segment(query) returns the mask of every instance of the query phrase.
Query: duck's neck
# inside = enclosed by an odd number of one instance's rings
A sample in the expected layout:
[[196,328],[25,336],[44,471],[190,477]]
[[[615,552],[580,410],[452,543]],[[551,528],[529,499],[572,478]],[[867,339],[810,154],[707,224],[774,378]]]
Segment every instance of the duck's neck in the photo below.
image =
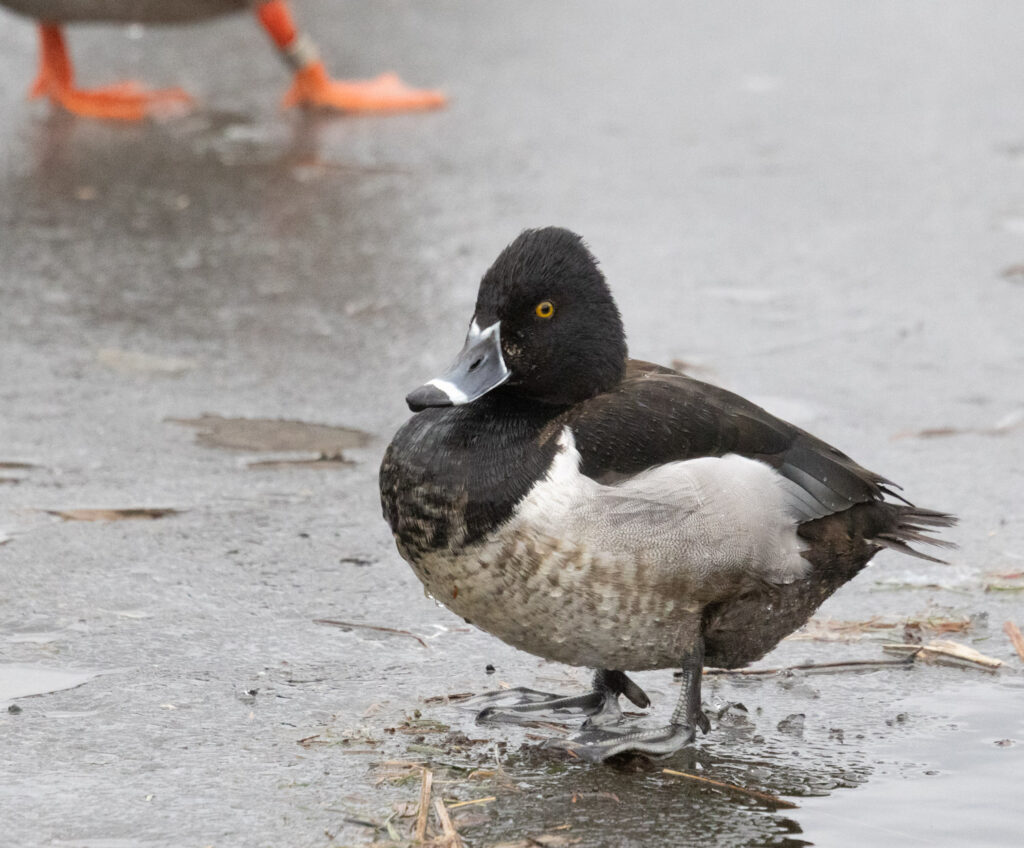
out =
[[477,542],[511,518],[518,503],[547,472],[558,448],[552,420],[562,411],[559,407],[511,400],[507,395],[494,393],[466,406],[428,409],[414,416],[400,431],[387,452],[381,470],[381,487],[384,511],[401,546],[413,556],[439,549],[458,549]]

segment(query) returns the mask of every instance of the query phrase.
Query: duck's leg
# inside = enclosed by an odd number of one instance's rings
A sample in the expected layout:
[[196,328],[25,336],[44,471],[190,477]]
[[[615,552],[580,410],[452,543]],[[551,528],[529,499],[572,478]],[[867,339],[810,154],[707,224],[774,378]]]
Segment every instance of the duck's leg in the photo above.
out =
[[349,111],[399,111],[429,109],[443,106],[446,98],[438,91],[413,89],[405,85],[395,73],[387,73],[370,80],[334,80],[329,76],[314,44],[307,35],[297,30],[287,2],[283,0],[268,0],[258,4],[257,15],[288,65],[296,71],[293,83],[284,100],[284,106],[299,105]]
[[615,670],[597,670],[594,675],[592,692],[576,696],[565,696],[524,688],[506,690],[483,694],[468,704],[475,706],[489,704],[476,715],[479,722],[520,723],[539,719],[539,713],[552,713],[561,718],[569,716],[587,716],[584,727],[595,727],[613,724],[622,717],[617,701],[620,694],[639,707],[646,708],[651,703],[645,692],[623,672]]
[[176,113],[184,110],[192,103],[191,98],[180,88],[146,91],[136,82],[126,82],[89,90],[77,89],[74,84],[74,72],[60,25],[52,23],[40,23],[39,28],[41,50],[39,73],[30,93],[31,98],[45,96],[68,111],[86,117],[122,120],[139,120],[149,116],[156,116]]
[[585,729],[563,745],[577,757],[593,762],[600,762],[621,753],[634,752],[656,757],[667,756],[693,742],[698,726],[705,734],[710,728],[710,723],[701,709],[701,682],[703,662],[703,639],[698,639],[692,651],[682,661],[682,685],[680,696],[667,727],[623,732],[603,728]]

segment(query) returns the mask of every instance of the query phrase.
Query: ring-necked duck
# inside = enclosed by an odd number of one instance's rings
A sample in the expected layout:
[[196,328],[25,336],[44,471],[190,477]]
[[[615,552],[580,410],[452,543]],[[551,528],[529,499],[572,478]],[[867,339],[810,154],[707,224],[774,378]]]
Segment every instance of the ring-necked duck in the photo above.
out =
[[445,101],[441,92],[410,89],[395,74],[384,74],[372,80],[358,81],[333,80],[329,76],[312,40],[295,27],[287,0],[0,0],[0,4],[39,21],[41,50],[40,69],[31,96],[48,96],[53,102],[80,116],[127,120],[135,120],[187,107],[192,100],[181,88],[147,91],[133,83],[123,83],[87,91],[75,87],[73,68],[65,45],[62,24],[82,22],[188,23],[254,8],[261,22],[287,64],[295,73],[293,84],[285,99],[285,105],[302,105],[346,111],[392,111],[440,107]]
[[[732,668],[753,662],[806,622],[819,605],[885,546],[931,560],[908,543],[947,544],[928,535],[929,529],[954,524],[952,515],[914,507],[893,492],[894,485],[821,440],[734,394],[651,363],[629,360],[620,315],[596,261],[578,236],[561,228],[527,230],[505,249],[483,277],[465,346],[449,371],[407,395],[414,416],[396,433],[380,468],[381,503],[400,552],[435,599],[480,628],[538,657],[595,669],[594,692],[574,699],[517,689],[510,705],[498,694],[481,718],[554,709],[590,715],[572,746],[576,754],[596,762],[624,751],[666,755],[693,741],[696,726],[708,731],[700,696],[703,664]],[[623,671],[682,667],[682,693],[667,728],[616,731],[619,694],[644,707],[649,698]]]

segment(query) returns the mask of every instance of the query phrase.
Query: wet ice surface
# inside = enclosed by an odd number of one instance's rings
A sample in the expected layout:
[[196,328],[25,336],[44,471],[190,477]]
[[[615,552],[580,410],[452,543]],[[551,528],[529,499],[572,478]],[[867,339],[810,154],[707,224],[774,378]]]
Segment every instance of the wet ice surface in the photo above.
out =
[[[1018,788],[1024,753],[1019,668],[1001,623],[1024,620],[1023,565],[1024,431],[1012,424],[1021,409],[1023,236],[1020,11],[1015,5],[859,4],[850,7],[644,4],[626,14],[613,4],[525,4],[515,20],[484,4],[304,4],[300,10],[338,71],[369,76],[394,62],[411,83],[445,86],[454,105],[435,115],[306,120],[275,109],[287,80],[255,26],[243,18],[135,38],[99,27],[71,33],[81,77],[92,84],[128,75],[189,88],[204,105],[183,121],[130,128],[77,122],[23,101],[36,62],[33,30],[5,15],[0,30],[0,662],[54,671],[110,670],[77,688],[15,700],[22,713],[0,713],[0,799],[6,838],[14,845],[358,845],[390,838],[370,827],[419,797],[419,773],[387,773],[385,760],[428,763],[446,800],[497,799],[451,810],[459,831],[475,846],[549,835],[591,846],[920,843],[1013,845],[1024,824]],[[653,766],[596,767],[567,762],[518,729],[478,727],[456,706],[423,699],[509,684],[564,691],[584,686],[588,675],[521,655],[435,607],[394,551],[376,501],[376,463],[404,416],[404,394],[446,365],[462,341],[481,272],[521,227],[554,222],[586,235],[614,285],[636,357],[694,364],[693,373],[753,397],[903,485],[912,501],[961,514],[954,563],[942,568],[885,553],[821,611],[842,621],[974,618],[958,639],[1007,662],[999,674],[923,665],[831,674],[708,680],[708,703],[741,702],[692,748]],[[252,468],[245,453],[202,445],[175,420],[207,416],[325,424],[369,434],[330,469],[281,464]],[[761,666],[881,658],[881,633],[853,642],[786,641]],[[800,807],[784,809],[663,774],[663,766],[786,797]],[[149,521],[64,521],[46,510],[177,509]],[[676,685],[669,671],[637,675],[662,720],[674,704]],[[408,630],[430,646],[401,634],[318,625],[322,618]]]
[[[45,667],[0,663],[0,707],[8,706],[15,699],[51,693],[80,686],[94,678],[96,674],[92,672],[71,671]],[[37,639],[11,636],[10,641],[35,641]],[[49,641],[48,634],[39,634],[37,638],[41,641]]]

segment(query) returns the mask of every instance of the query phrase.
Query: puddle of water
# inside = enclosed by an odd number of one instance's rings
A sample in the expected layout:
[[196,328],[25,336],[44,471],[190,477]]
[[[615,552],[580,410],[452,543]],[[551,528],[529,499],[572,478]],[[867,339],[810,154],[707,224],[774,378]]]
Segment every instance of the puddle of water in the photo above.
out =
[[[1018,845],[1024,826],[1024,807],[1019,798],[1020,777],[1024,770],[1024,684],[1020,680],[993,687],[978,683],[964,684],[946,704],[949,712],[933,720],[933,734],[899,747],[900,760],[913,759],[916,765],[879,770],[869,783],[843,798],[841,805],[830,799],[807,799],[798,819],[808,840],[819,845],[893,844],[924,845]],[[935,699],[922,694],[900,701],[900,708],[926,713],[935,711]]]
[[333,458],[340,457],[344,450],[366,446],[370,439],[369,434],[356,429],[288,420],[229,418],[216,415],[204,415],[195,419],[166,419],[173,423],[197,428],[196,441],[207,447],[266,452],[312,452],[320,456]]
[[100,675],[96,672],[72,671],[47,667],[13,664],[0,664],[0,706],[5,706],[15,699],[51,693],[81,686]]

